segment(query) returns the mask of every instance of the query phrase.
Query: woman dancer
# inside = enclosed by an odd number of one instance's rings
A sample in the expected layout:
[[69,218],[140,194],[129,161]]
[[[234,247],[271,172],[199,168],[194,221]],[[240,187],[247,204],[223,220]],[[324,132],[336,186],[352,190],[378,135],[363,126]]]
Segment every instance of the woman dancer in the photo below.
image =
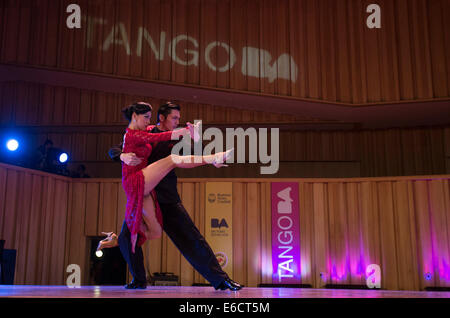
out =
[[[224,162],[231,156],[233,149],[208,156],[180,156],[173,154],[146,166],[147,159],[150,155],[153,147],[157,142],[176,139],[189,133],[193,139],[197,131],[198,127],[188,123],[186,128],[154,134],[146,131],[149,125],[151,116],[151,105],[140,101],[128,107],[122,111],[129,124],[124,136],[123,153],[134,153],[139,157],[144,159],[139,165],[131,166],[122,163],[122,183],[127,199],[125,220],[131,234],[132,250],[133,254],[137,243],[139,247],[148,239],[160,238],[162,231],[162,215],[156,197],[155,187],[168,172],[175,168],[192,168],[208,164],[212,164],[218,168],[225,166]],[[107,233],[102,232],[108,237],[99,242],[98,249],[113,247],[118,245],[117,235],[113,232]]]

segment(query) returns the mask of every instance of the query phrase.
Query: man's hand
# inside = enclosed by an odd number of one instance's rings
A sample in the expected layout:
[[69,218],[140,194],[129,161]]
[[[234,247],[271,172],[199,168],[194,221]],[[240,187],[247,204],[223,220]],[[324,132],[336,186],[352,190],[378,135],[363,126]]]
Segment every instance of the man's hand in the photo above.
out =
[[195,141],[193,142],[197,142],[200,138],[199,132],[201,121],[199,121],[194,125],[189,122],[186,123],[187,127],[188,127],[191,138]]
[[120,156],[120,160],[124,162],[127,165],[131,166],[135,166],[141,163],[142,162],[142,158],[137,157],[135,153],[122,153]]

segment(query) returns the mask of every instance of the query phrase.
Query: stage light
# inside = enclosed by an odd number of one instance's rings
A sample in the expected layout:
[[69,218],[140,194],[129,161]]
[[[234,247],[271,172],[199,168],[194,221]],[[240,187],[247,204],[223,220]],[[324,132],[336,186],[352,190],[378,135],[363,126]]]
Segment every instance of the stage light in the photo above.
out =
[[61,163],[65,163],[68,159],[68,154],[66,153],[61,153],[59,156],[59,162]]
[[425,280],[429,281],[433,278],[432,277],[431,273],[428,272],[424,274],[424,276]]
[[103,256],[103,252],[100,250],[99,250],[95,252],[95,255],[99,258],[101,258]]
[[18,149],[19,145],[18,141],[15,139],[11,139],[7,141],[6,146],[9,151],[16,151]]

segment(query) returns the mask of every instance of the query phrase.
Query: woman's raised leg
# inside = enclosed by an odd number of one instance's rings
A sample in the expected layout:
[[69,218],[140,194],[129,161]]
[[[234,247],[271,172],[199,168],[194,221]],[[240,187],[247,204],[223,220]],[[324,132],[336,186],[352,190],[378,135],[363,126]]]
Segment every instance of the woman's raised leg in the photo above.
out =
[[[177,167],[182,168],[192,168],[208,164],[212,164],[218,167],[224,166],[221,162],[225,162],[232,152],[230,149],[229,151],[218,153],[214,155],[204,156],[181,156],[172,154],[149,165],[142,170],[145,184],[144,189],[143,216],[145,224],[143,229],[148,239],[161,237],[162,230],[160,225],[156,218],[156,210],[154,201],[150,193],[163,178],[173,169]],[[104,234],[109,236],[108,237],[103,244],[100,248],[108,247],[112,247],[112,241],[111,243],[105,245],[106,241],[111,241],[111,238],[116,241],[117,235],[113,232]]]
[[149,165],[142,170],[145,182],[144,192],[144,196],[147,196],[166,175],[173,169],[177,167],[180,168],[192,168],[208,164],[213,164],[217,167],[223,166],[222,162],[225,162],[228,157],[231,156],[232,150],[221,152],[213,155],[203,156],[181,156],[172,154]]

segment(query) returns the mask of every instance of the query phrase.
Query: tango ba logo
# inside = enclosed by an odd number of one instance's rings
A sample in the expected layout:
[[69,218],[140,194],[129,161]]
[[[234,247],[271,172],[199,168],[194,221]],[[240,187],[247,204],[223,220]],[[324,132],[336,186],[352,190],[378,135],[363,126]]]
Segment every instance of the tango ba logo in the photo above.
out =
[[295,280],[299,278],[300,257],[299,252],[300,247],[298,243],[299,239],[298,234],[299,231],[297,222],[295,221],[298,217],[293,208],[293,200],[291,193],[292,187],[287,187],[277,192],[278,202],[276,206],[275,223],[276,228],[275,237],[276,239],[275,244],[277,248],[276,252],[273,254],[277,256],[275,259],[277,276],[276,278],[280,283],[284,277],[288,280]]
[[226,266],[228,263],[228,258],[226,254],[227,253],[221,252],[216,252],[215,255],[217,259],[218,262],[222,268],[226,267]]

